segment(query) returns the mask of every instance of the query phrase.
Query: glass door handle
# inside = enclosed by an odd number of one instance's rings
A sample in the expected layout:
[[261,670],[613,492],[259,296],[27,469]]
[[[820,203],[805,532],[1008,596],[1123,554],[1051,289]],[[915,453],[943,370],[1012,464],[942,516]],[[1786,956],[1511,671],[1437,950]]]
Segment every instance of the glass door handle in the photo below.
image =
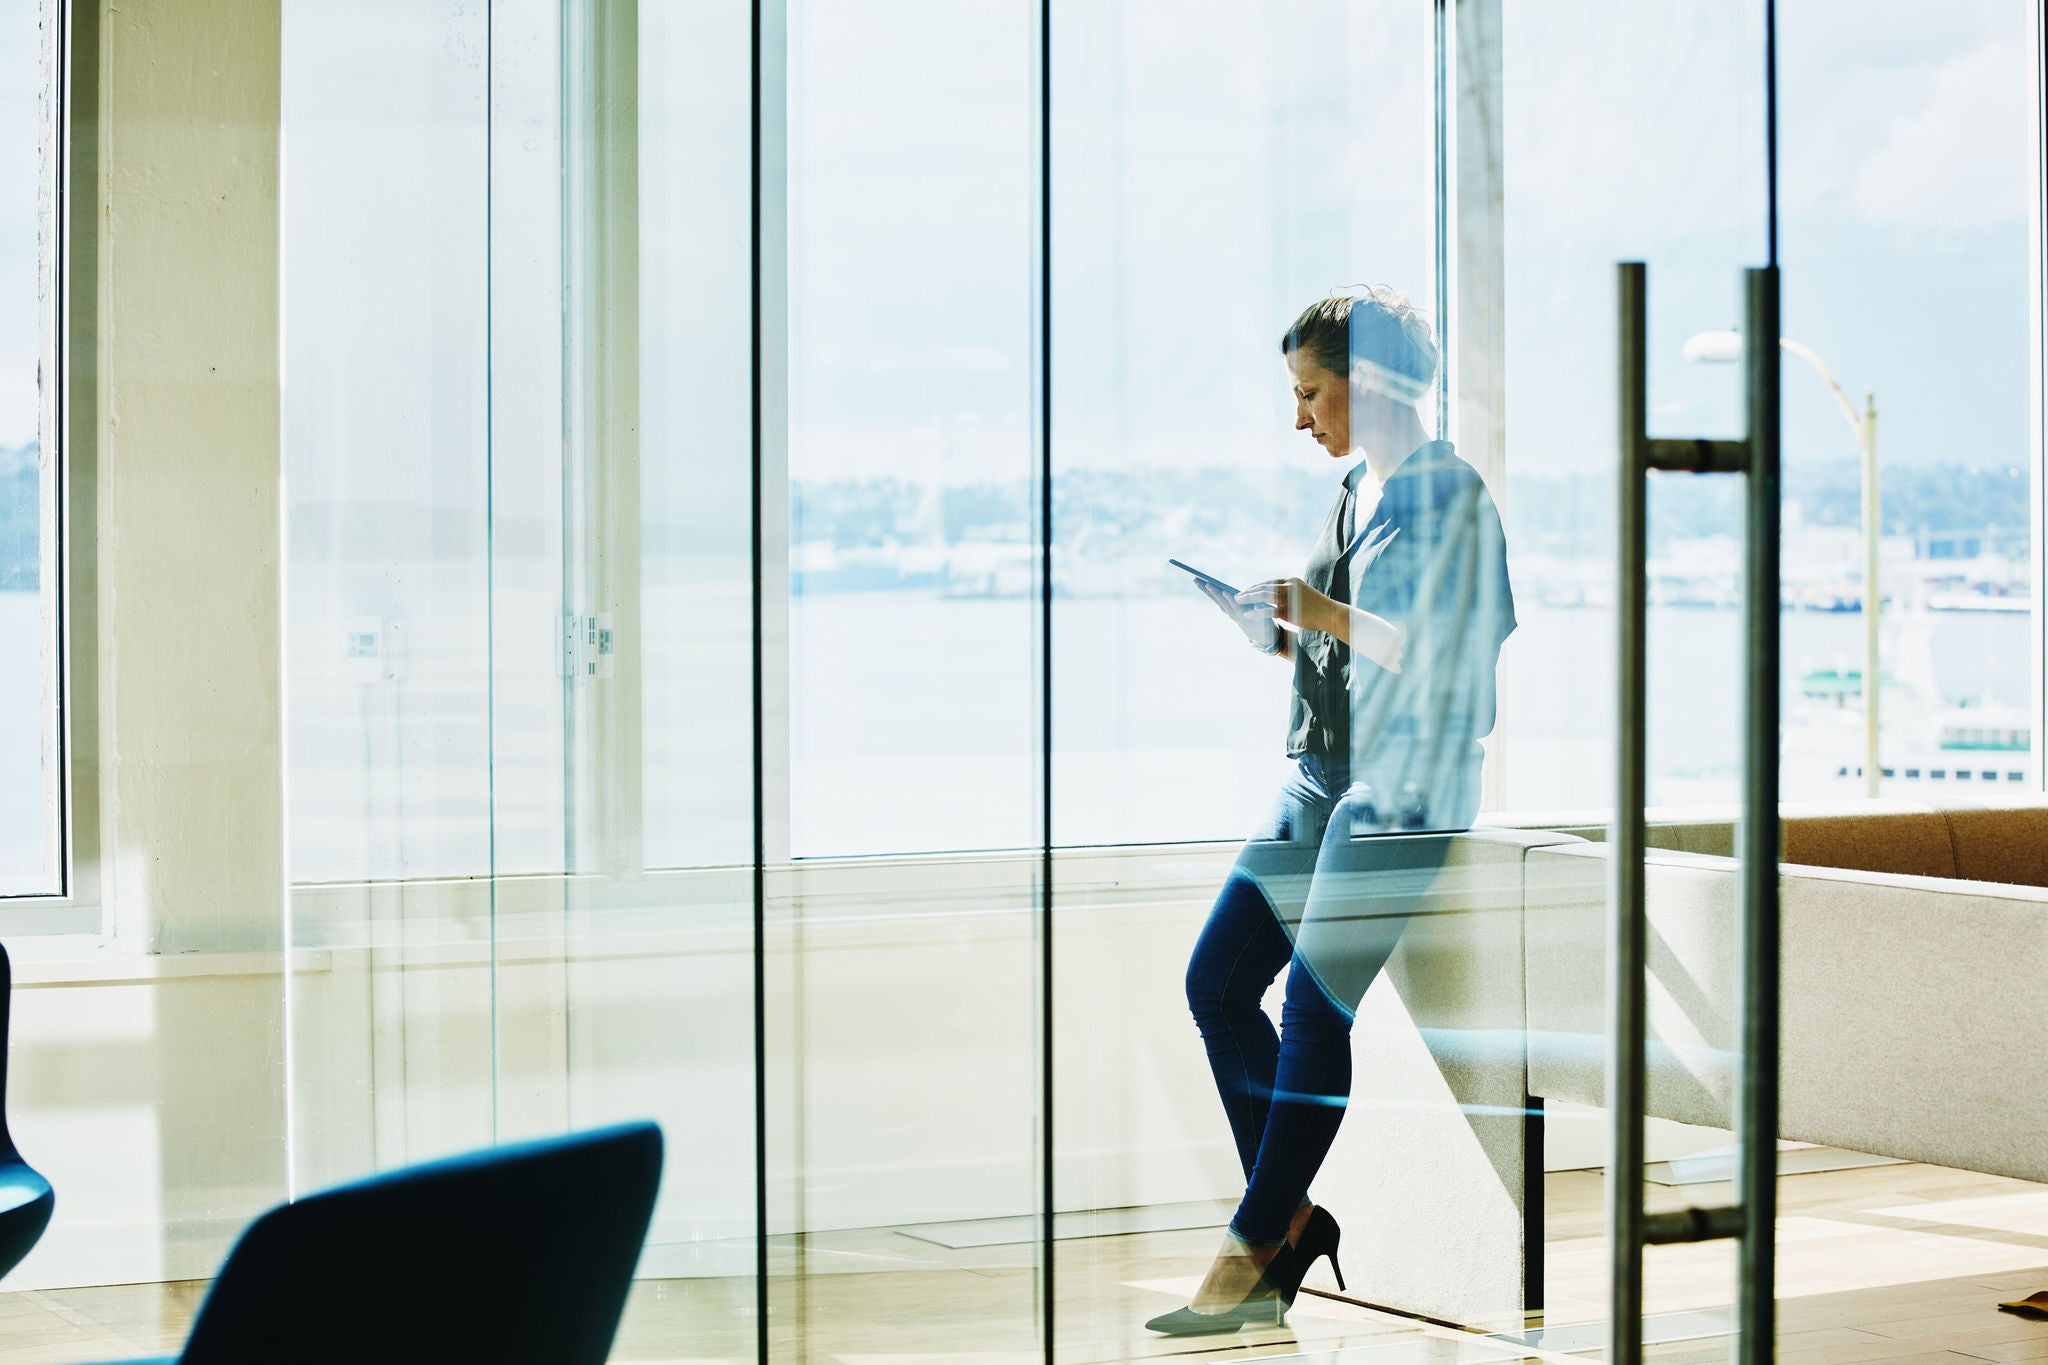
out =
[[[1646,271],[1641,262],[1618,266],[1620,453],[1618,640],[1620,726],[1608,932],[1609,1057],[1607,1095],[1613,1141],[1607,1200],[1612,1262],[1609,1362],[1636,1365],[1642,1360],[1642,1247],[1655,1242],[1740,1238],[1738,1361],[1767,1362],[1773,1356],[1779,1053],[1778,775],[1780,638],[1780,476],[1779,347],[1753,344],[1744,347],[1747,435],[1741,440],[1651,438],[1648,433]],[[1735,1113],[1740,1152],[1736,1205],[1646,1218],[1642,1182],[1647,1081],[1647,919],[1645,891],[1647,736],[1648,475],[1657,471],[1741,475],[1746,479],[1743,795],[1738,833],[1741,1077]],[[1779,271],[1767,266],[1745,271],[1747,337],[1779,337]]]

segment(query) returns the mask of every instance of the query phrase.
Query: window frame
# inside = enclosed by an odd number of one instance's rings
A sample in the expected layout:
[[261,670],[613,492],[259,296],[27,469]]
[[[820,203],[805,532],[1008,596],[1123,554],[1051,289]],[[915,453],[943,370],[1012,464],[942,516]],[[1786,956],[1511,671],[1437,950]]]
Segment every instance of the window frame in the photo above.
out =
[[101,898],[97,684],[96,517],[95,439],[96,419],[97,216],[76,208],[97,203],[99,16],[96,6],[72,0],[41,0],[42,60],[48,64],[47,99],[41,126],[53,153],[42,167],[53,183],[48,239],[38,258],[43,273],[41,422],[55,476],[45,488],[44,516],[54,535],[41,556],[54,590],[56,651],[54,771],[47,782],[56,807],[58,892],[0,896],[0,935],[103,935],[106,929]]
[[2033,729],[2026,762],[2029,789],[2036,793],[2048,792],[2048,763],[2043,760],[2044,741],[2048,741],[2048,629],[2043,628],[2048,604],[2048,537],[2044,537],[2044,522],[2048,522],[2048,459],[2044,459],[2044,431],[2048,431],[2048,45],[2048,0],[2039,0],[2031,7],[2035,85],[2029,221],[2029,381],[2030,387],[2028,473],[2029,479],[2030,695],[2029,716]]

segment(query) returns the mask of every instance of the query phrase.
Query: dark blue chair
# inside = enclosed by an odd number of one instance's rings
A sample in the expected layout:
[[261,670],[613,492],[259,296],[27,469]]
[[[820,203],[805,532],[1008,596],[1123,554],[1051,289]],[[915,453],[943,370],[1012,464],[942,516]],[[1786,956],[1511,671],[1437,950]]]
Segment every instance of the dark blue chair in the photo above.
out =
[[187,1365],[238,1365],[287,1361],[309,1365],[439,1365],[466,1361],[544,1365],[601,1365],[609,1353],[652,1213],[662,1161],[661,1131],[653,1123],[639,1123],[483,1151],[404,1169],[315,1194],[264,1213],[241,1235],[203,1301],[181,1354],[150,1359]]
[[36,1244],[47,1227],[54,1209],[54,1190],[48,1181],[24,1161],[13,1143],[6,1120],[5,1102],[11,995],[11,963],[4,946],[0,944],[0,1277],[13,1270]]

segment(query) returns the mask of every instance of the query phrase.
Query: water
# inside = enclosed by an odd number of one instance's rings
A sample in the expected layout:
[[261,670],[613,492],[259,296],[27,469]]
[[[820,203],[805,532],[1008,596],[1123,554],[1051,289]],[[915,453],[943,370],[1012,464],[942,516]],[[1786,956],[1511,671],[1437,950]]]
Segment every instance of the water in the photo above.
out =
[[58,889],[46,861],[52,814],[45,788],[45,686],[47,666],[41,645],[43,635],[41,594],[34,592],[0,592],[0,637],[17,641],[15,660],[0,679],[0,791],[0,895],[49,893]]
[[[798,850],[820,854],[1028,844],[1036,840],[1035,675],[1030,602],[901,601],[899,594],[847,594],[797,600],[794,720]],[[1054,638],[1055,836],[1063,843],[1117,843],[1241,837],[1285,776],[1284,737],[1290,669],[1252,652],[1206,602],[1187,597],[1057,601]],[[1613,793],[1614,620],[1610,610],[1527,605],[1503,653],[1497,756],[1505,771],[1505,808],[1564,811],[1605,806]],[[1741,615],[1734,611],[1660,606],[1650,611],[1650,799],[1659,804],[1736,800],[1740,757]],[[1906,648],[1930,653],[1941,700],[2028,703],[2026,616],[1942,614],[1915,639],[1892,630],[1886,671],[1910,675],[1928,664],[1899,657]],[[1862,621],[1856,615],[1787,612],[1783,624],[1786,715],[1799,712],[1799,680],[1812,669],[1861,665]],[[1848,748],[1782,775],[1788,799],[1837,793],[1836,768],[1859,758],[1860,735]],[[1936,702],[1888,693],[1887,736],[1927,727]],[[908,639],[944,642],[908,658],[876,653],[869,642]]]
[[[790,608],[789,826],[800,857],[1030,846],[1038,841],[1039,799],[1035,602],[886,592],[796,597]],[[490,870],[490,821],[496,812],[500,871],[558,868],[564,841],[565,737],[547,630],[499,628],[495,793],[491,786],[490,668],[478,629],[412,629],[407,666],[394,670],[345,658],[342,642],[357,617],[306,609],[291,631],[292,857],[298,879],[482,875]],[[1055,607],[1055,833],[1065,844],[1142,843],[1241,837],[1281,782],[1289,667],[1253,652],[1205,601],[1181,596],[1059,600]],[[709,594],[700,579],[688,587],[648,584],[644,753],[645,857],[650,865],[743,861],[751,852],[745,591],[733,584]],[[1612,612],[1528,604],[1504,652],[1498,759],[1509,809],[1601,807],[1612,792]],[[1658,607],[1651,610],[1651,798],[1660,803],[1735,799],[1739,758],[1740,614],[1728,610]],[[1887,753],[1929,730],[1937,706],[1966,700],[2022,708],[2029,703],[2027,616],[1947,613],[1886,625]],[[0,711],[0,877],[27,890],[42,873],[41,676],[23,666],[4,682],[10,704]],[[1859,616],[1788,612],[1784,620],[1787,719],[1800,723],[1799,679],[1812,669],[1860,667],[1863,627]],[[1789,750],[1783,779],[1788,798],[1843,792],[1835,770],[1860,758],[1859,727]],[[37,595],[0,593],[0,624],[18,640],[36,638]],[[440,602],[455,625],[466,619],[459,592]]]

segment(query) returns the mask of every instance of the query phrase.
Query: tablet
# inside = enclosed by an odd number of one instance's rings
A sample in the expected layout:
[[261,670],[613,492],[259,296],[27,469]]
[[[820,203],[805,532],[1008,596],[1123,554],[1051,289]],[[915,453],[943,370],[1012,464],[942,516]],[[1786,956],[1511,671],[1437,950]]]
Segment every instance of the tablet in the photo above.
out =
[[1237,596],[1239,590],[1226,582],[1176,559],[1169,559],[1169,564],[1233,598]]

